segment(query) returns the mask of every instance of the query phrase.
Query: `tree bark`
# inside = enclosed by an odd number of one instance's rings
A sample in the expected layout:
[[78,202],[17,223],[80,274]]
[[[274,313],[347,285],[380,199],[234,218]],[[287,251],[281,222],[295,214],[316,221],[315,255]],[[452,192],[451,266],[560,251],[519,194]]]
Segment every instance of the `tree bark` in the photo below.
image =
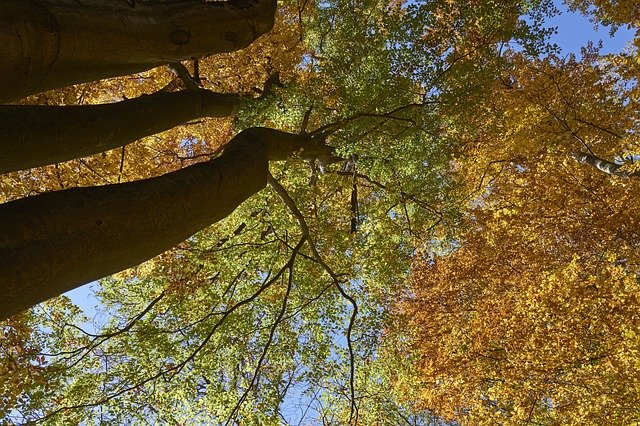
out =
[[608,174],[625,178],[636,177],[640,176],[640,172],[630,172],[622,170],[618,170],[623,166],[605,160],[591,154],[574,152],[569,155],[575,159],[578,163],[588,165]]
[[122,0],[0,0],[0,76],[0,103],[6,103],[42,91],[94,80],[140,72],[167,63],[202,57],[210,54],[234,51],[245,47],[273,27],[277,0],[233,0],[217,2],[206,2],[195,0],[156,1]]
[[239,95],[215,93],[202,89],[167,93],[161,92],[111,104],[79,106],[50,106],[0,105],[0,174],[35,167],[61,162],[94,154],[122,146],[143,137],[163,131],[190,120],[203,117],[222,117],[232,115],[236,109]]
[[241,132],[230,141],[220,157],[158,177],[134,182],[96,187],[75,188],[29,197],[0,205],[0,321],[40,302],[89,282],[136,265],[170,248],[203,228],[224,218],[243,202],[266,185],[268,161],[284,159],[297,152],[304,157],[330,156],[331,152],[324,142],[305,135],[297,135],[266,128],[252,128]]

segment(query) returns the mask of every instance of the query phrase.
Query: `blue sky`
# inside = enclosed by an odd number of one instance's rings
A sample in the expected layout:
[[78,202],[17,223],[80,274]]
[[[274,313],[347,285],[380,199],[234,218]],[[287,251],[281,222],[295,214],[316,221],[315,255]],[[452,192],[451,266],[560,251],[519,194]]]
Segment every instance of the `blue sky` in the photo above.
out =
[[620,27],[612,39],[609,35],[609,27],[600,26],[597,32],[593,23],[587,18],[578,13],[569,12],[563,5],[559,5],[556,1],[556,5],[562,12],[562,14],[550,19],[547,26],[552,27],[557,27],[557,34],[552,37],[552,41],[561,47],[563,56],[570,53],[580,54],[580,48],[586,45],[590,41],[597,45],[597,41],[601,40],[603,44],[603,48],[602,53],[613,53],[622,51],[627,43],[633,39],[634,31]]

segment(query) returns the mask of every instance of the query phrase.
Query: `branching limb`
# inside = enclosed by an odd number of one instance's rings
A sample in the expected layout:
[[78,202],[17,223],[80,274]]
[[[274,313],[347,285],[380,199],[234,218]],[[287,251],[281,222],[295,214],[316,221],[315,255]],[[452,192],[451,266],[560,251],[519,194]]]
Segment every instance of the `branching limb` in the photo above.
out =
[[305,134],[307,133],[307,128],[309,121],[313,109],[311,106],[305,113],[301,126],[300,133]]
[[310,234],[310,230],[304,217],[284,187],[269,173],[267,176],[267,182],[274,190],[288,208],[297,221],[304,237],[306,237],[307,242],[312,252],[314,259],[327,273],[332,278],[333,282],[341,296],[348,301],[352,306],[352,313],[346,333],[350,362],[350,375],[349,379],[351,399],[350,415],[349,424],[356,424],[358,417],[358,409],[355,396],[355,359],[353,347],[352,335],[353,329],[358,312],[358,306],[356,300],[345,291],[341,284],[343,281],[323,259],[318,251],[314,242]]
[[225,311],[222,316],[213,326],[199,345],[183,360],[180,363],[160,369],[157,373],[152,375],[133,385],[127,386],[96,401],[79,404],[60,407],[38,419],[33,420],[29,423],[37,423],[45,421],[53,417],[60,412],[85,408],[96,407],[104,404],[127,393],[139,388],[162,377],[169,381],[175,375],[179,373],[185,366],[194,360],[197,355],[208,343],[216,332],[224,323],[229,316],[240,308],[252,302],[281,278],[285,271],[291,270],[297,255],[306,242],[306,238],[304,236],[294,248],[290,258],[279,270],[273,277],[267,277],[259,288],[250,296],[237,303]]
[[273,87],[284,87],[283,83],[280,81],[280,77],[278,71],[272,75],[265,81],[263,89],[260,89],[256,87],[253,88],[254,91],[259,94],[258,99],[260,100],[265,98],[269,95],[273,93]]
[[155,298],[139,313],[134,317],[123,327],[112,332],[100,334],[92,334],[85,331],[73,324],[69,325],[79,330],[83,333],[93,338],[87,347],[77,349],[71,353],[74,355],[81,351],[85,352],[71,364],[66,366],[67,369],[76,365],[84,359],[91,352],[106,341],[111,338],[129,331],[140,320],[167,294],[164,290]]
[[428,104],[422,103],[414,103],[405,105],[399,107],[385,113],[361,112],[320,127],[309,134],[322,135],[328,136],[343,128],[349,124],[363,118],[376,118],[399,121],[407,121],[415,125],[413,119],[396,115],[397,114],[408,110],[421,108]]
[[180,79],[187,89],[194,90],[200,88],[199,82],[193,77],[191,75],[187,68],[180,62],[176,62],[174,63],[168,64],[169,69],[176,74],[176,76]]
[[[273,340],[276,328],[282,321],[286,311],[287,305],[293,282],[293,268],[297,250],[292,255],[289,267],[287,286],[286,292],[282,302],[282,306],[277,318],[273,323],[270,329],[268,338],[257,364],[251,380],[247,388],[231,412],[225,424],[225,426],[229,425],[242,404],[246,399],[249,393],[252,389],[256,381],[263,363],[265,359],[270,346]],[[304,236],[301,241],[303,244],[306,239]]]
[[[403,198],[411,201],[439,217],[443,216],[442,212],[441,212],[434,207],[424,202],[414,195],[402,191],[398,194]],[[368,175],[360,173],[355,173],[355,177],[363,180],[377,187],[386,191],[390,191],[388,186],[369,177]],[[342,176],[351,177],[353,176],[353,172],[343,171],[335,171],[334,174]]]
[[197,348],[190,356],[178,365],[178,372],[192,360],[193,360],[198,352],[207,344],[214,334],[215,332],[228,316],[240,307],[249,303],[254,300],[280,278],[285,271],[291,269],[298,253],[307,239],[303,237],[293,250],[293,251],[289,260],[276,274],[273,278],[265,280],[265,283],[251,296],[234,305],[233,307],[226,311],[222,318],[216,324]]

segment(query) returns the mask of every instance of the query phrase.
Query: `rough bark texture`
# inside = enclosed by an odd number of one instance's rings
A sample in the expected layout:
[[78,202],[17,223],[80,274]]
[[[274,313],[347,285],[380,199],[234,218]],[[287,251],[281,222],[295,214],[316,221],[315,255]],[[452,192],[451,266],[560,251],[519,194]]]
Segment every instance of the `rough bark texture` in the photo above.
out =
[[202,89],[169,93],[157,93],[111,104],[79,106],[38,106],[6,105],[0,106],[0,173],[4,173],[51,164],[91,155],[122,146],[145,136],[169,129],[190,120],[206,116],[223,117],[235,113],[239,95],[219,94]]
[[155,178],[121,184],[63,190],[22,199],[0,205],[0,321],[35,304],[89,282],[138,264],[170,248],[205,227],[226,217],[241,203],[266,185],[269,158],[275,160],[286,158],[297,152],[306,157],[330,156],[330,149],[320,140],[263,128],[252,128],[241,132],[230,141],[222,155],[215,159]]
[[580,163],[594,167],[603,172],[612,175],[627,178],[640,176],[640,172],[630,172],[622,170],[618,170],[623,166],[605,160],[591,154],[583,153],[571,153],[570,156]]
[[209,54],[234,51],[245,47],[272,28],[277,0],[231,0],[224,2],[204,2],[196,0],[165,1],[113,0],[0,0],[0,79],[3,83],[0,89],[0,103],[6,103],[41,91],[99,79],[134,73],[172,62],[202,57]]

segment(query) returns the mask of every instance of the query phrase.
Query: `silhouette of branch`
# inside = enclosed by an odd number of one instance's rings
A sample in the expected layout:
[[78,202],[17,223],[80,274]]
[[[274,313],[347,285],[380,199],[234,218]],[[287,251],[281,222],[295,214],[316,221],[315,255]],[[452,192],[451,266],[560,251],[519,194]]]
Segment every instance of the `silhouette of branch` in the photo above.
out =
[[348,301],[352,306],[352,312],[346,334],[350,361],[350,376],[349,380],[351,405],[350,412],[349,424],[357,424],[358,418],[358,409],[355,396],[355,359],[353,347],[352,334],[353,329],[358,312],[358,306],[356,300],[345,291],[341,284],[342,280],[323,259],[317,249],[311,236],[309,228],[304,217],[284,187],[270,174],[268,174],[267,181],[291,212],[298,222],[303,235],[307,241],[313,254],[315,261],[328,273],[341,296]]

